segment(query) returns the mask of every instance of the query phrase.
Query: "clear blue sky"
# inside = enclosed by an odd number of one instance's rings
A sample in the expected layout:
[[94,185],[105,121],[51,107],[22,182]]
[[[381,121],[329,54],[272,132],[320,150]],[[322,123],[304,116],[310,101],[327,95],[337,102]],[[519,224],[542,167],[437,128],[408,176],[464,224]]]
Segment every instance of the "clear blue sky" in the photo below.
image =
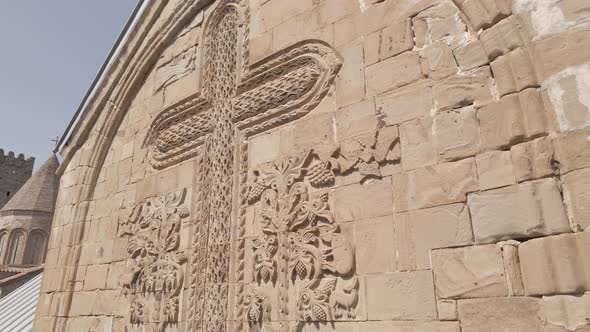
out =
[[0,0],[0,148],[36,157],[36,169],[49,156],[55,144],[50,141],[63,132],[111,48],[136,4],[137,0]]

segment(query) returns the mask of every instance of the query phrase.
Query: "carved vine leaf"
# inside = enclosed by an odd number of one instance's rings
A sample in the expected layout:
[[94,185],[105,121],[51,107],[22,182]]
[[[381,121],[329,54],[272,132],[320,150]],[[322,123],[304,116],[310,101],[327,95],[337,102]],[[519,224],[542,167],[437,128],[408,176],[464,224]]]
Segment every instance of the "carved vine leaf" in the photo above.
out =
[[[247,200],[250,205],[260,201],[260,211],[255,219],[262,227],[262,235],[253,241],[254,259],[254,280],[259,284],[276,283],[283,302],[288,301],[288,293],[286,288],[297,280],[303,281],[304,285],[296,299],[297,316],[299,321],[326,321],[338,318],[354,316],[355,302],[348,299],[358,295],[352,292],[335,291],[339,279],[355,274],[354,248],[342,233],[339,226],[334,223],[327,192],[311,199],[308,193],[308,185],[318,178],[308,165],[312,161],[314,154],[312,150],[303,158],[286,158],[271,164],[263,165],[253,173],[255,179],[250,186]],[[260,309],[249,301],[248,314],[259,320]],[[282,303],[278,309],[280,314],[286,315],[286,306]],[[328,168],[320,168],[327,172],[332,170]]]
[[187,261],[186,253],[177,250],[180,243],[180,228],[182,219],[189,217],[188,209],[184,203],[186,190],[177,192],[162,196],[148,199],[134,207],[128,218],[119,222],[118,236],[131,236],[127,249],[129,262],[131,266],[130,270],[122,279],[126,294],[130,295],[130,323],[136,325],[143,325],[155,322],[159,324],[159,329],[163,330],[167,324],[178,321],[179,304],[178,296],[183,286],[184,277],[182,265]]
[[376,129],[373,133],[366,135],[360,135],[344,142],[333,150],[332,156],[323,161],[319,156],[314,155],[317,161],[307,168],[307,177],[310,183],[314,187],[324,187],[334,184],[336,175],[345,175],[353,172],[357,170],[362,177],[361,183],[371,178],[382,178],[381,167],[388,163],[398,162],[401,157],[399,143],[400,145],[398,127],[383,127]]

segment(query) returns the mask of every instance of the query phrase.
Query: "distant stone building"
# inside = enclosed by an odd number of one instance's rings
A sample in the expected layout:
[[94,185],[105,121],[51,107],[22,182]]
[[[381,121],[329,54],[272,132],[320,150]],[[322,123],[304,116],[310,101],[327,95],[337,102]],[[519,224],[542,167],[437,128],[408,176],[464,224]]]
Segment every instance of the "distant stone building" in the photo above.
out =
[[59,176],[55,174],[60,163],[53,154],[41,167],[21,188],[0,211],[0,264],[10,266],[34,266],[42,264],[45,258],[47,243],[52,221],[59,183]]
[[25,158],[24,154],[20,154],[15,158],[15,153],[11,151],[5,155],[4,149],[0,149],[0,209],[8,202],[27,180],[31,177],[35,159],[34,157]]
[[[59,163],[54,154],[39,169],[11,198],[0,210],[0,299],[4,297],[42,272],[47,250],[47,246],[54,212],[60,178],[56,173]],[[25,160],[20,155],[16,160]],[[15,174],[21,174],[16,170]]]

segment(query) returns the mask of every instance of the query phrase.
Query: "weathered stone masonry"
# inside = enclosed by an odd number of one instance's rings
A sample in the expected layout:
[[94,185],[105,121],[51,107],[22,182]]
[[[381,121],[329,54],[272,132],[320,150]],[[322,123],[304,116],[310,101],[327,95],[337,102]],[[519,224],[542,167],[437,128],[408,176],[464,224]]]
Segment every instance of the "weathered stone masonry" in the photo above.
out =
[[588,331],[588,250],[590,142],[590,53],[581,51],[590,48],[590,4],[581,0],[361,0],[254,0],[182,1],[149,1],[127,40],[62,152],[61,183],[35,326],[36,331],[504,331]]

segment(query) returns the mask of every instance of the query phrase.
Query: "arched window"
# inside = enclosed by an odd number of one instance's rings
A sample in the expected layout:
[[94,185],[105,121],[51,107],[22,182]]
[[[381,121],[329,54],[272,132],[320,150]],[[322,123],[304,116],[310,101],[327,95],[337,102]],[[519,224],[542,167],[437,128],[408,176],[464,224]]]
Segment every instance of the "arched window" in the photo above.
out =
[[25,235],[25,231],[19,229],[12,231],[10,236],[7,254],[5,257],[5,264],[18,264],[20,263],[19,259],[21,256],[24,249]]
[[38,265],[43,263],[45,257],[46,237],[47,239],[46,233],[42,230],[33,230],[28,236],[24,259],[23,260],[23,264],[28,265]]
[[0,233],[0,262],[3,262],[2,258],[5,256],[7,248],[6,249],[6,245],[8,238],[8,233],[5,231],[1,232]]

